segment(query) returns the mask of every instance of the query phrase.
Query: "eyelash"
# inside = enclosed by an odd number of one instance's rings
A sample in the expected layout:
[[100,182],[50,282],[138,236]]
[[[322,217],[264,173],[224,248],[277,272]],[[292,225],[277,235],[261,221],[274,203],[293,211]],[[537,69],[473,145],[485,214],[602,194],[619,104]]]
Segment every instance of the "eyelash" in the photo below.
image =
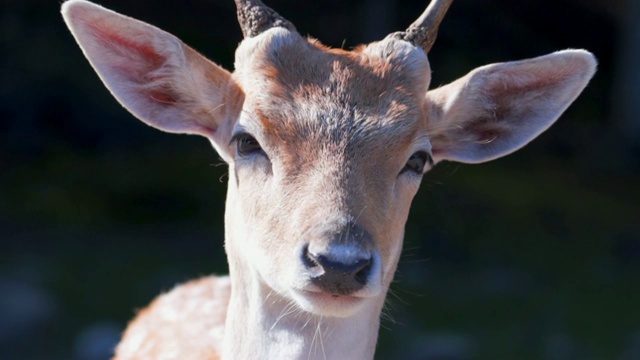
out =
[[243,157],[258,153],[264,153],[263,149],[255,138],[251,135],[247,133],[241,132],[240,133],[234,134],[231,139],[230,144],[235,142],[236,146],[236,152],[238,156]]
[[434,163],[432,157],[428,152],[422,151],[418,151],[412,154],[399,174],[402,174],[408,171],[413,172],[418,175],[423,175],[424,171],[427,164],[431,167]]

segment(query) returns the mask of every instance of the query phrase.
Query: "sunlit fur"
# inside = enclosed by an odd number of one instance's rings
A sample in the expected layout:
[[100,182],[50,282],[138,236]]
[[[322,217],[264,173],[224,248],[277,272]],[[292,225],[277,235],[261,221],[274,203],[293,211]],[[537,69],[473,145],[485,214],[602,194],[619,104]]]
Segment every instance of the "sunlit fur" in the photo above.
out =
[[[244,41],[237,50],[235,79],[245,90],[245,102],[236,127],[255,135],[267,155],[231,162],[227,207],[226,249],[229,256],[231,278],[242,277],[243,284],[234,282],[229,316],[253,324],[246,331],[274,322],[272,316],[280,317],[282,303],[305,311],[303,315],[278,321],[270,332],[286,334],[287,341],[300,347],[291,357],[307,357],[308,340],[317,333],[308,333],[304,326],[308,321],[321,323],[320,328],[332,329],[322,336],[324,342],[345,344],[324,350],[328,358],[336,358],[347,347],[359,357],[372,357],[378,325],[378,314],[383,304],[386,291],[395,271],[410,203],[418,187],[419,176],[407,173],[399,175],[409,155],[418,150],[430,151],[430,144],[423,131],[426,123],[421,105],[429,82],[430,70],[425,54],[404,42],[384,41],[350,52],[329,49],[283,29],[272,29],[258,37]],[[345,302],[309,302],[299,291],[319,291],[308,279],[297,254],[306,242],[325,243],[331,241],[331,234],[350,221],[355,221],[371,233],[376,242],[371,246],[379,259],[370,283],[356,294],[360,299],[353,304]],[[269,294],[272,301],[260,305],[261,311],[249,314],[245,309],[257,307],[243,302],[245,289],[260,289],[259,300]],[[229,344],[239,344],[228,352],[240,358],[246,349],[239,340],[246,335],[229,333]],[[269,352],[272,358],[285,355]],[[305,67],[296,66],[304,58]]]
[[[424,51],[403,40],[390,38],[348,51],[328,48],[285,28],[272,28],[239,44],[233,74],[221,68],[164,31],[81,0],[71,0],[62,5],[64,18],[98,75],[120,103],[146,123],[161,130],[206,136],[230,167],[225,219],[225,244],[231,278],[212,277],[183,285],[157,299],[130,324],[117,351],[117,359],[289,359],[371,359],[374,354],[382,308],[399,259],[409,208],[423,175],[403,169],[413,153],[420,151],[432,155],[435,161],[485,162],[517,150],[548,128],[580,93],[596,70],[594,56],[583,50],[568,50],[529,60],[485,66],[448,85],[429,92],[430,66]],[[301,258],[305,246],[334,251],[337,257],[347,257],[359,252],[372,255],[371,270],[365,286],[350,294],[333,297],[314,284]],[[232,135],[241,132],[253,135],[263,150],[244,155],[236,154]],[[366,241],[337,241],[335,235],[353,226],[368,234]]]

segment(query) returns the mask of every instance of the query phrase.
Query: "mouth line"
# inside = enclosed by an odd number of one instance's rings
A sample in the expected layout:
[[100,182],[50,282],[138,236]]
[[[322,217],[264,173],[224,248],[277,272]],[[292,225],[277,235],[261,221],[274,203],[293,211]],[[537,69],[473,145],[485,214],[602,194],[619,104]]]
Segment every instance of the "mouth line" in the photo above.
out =
[[302,294],[306,296],[317,297],[327,298],[338,299],[364,299],[361,296],[349,295],[333,294],[325,292],[320,291],[304,290],[295,290]]
[[355,305],[360,303],[366,299],[366,297],[353,295],[346,295],[334,294],[318,291],[308,290],[304,290],[296,289],[295,292],[300,296],[312,303],[319,304],[339,306],[344,306]]
[[354,292],[346,294],[332,293],[320,290],[314,287],[292,287],[291,291],[299,296],[312,298],[319,299],[325,299],[330,301],[349,300],[364,300],[378,296],[379,292],[369,288],[365,287],[364,288]]
[[291,297],[302,309],[311,313],[322,316],[345,318],[353,315],[366,304],[370,298],[357,293],[345,295],[335,294],[319,291],[315,289],[301,289],[291,289]]

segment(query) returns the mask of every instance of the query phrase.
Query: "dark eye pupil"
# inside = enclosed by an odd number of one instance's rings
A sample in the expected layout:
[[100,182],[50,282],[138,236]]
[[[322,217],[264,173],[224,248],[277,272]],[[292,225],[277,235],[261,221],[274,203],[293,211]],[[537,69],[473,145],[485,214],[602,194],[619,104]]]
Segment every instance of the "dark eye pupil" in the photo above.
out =
[[250,135],[246,134],[241,134],[237,139],[237,151],[239,155],[244,156],[262,149],[256,139]]
[[411,155],[405,166],[404,170],[409,170],[419,174],[423,174],[425,166],[430,156],[424,151],[420,151]]

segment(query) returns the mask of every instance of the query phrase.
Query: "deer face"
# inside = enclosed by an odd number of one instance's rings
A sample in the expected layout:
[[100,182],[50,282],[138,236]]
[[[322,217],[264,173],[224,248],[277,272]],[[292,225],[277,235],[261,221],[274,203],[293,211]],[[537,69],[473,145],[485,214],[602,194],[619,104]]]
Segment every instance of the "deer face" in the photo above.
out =
[[423,173],[429,166],[431,147],[426,131],[426,121],[423,104],[430,74],[429,64],[424,53],[405,42],[389,39],[353,51],[331,50],[285,29],[276,28],[243,42],[236,54],[236,80],[245,91],[245,101],[231,135],[232,139],[228,152],[231,157],[227,225],[235,241],[227,243],[227,252],[244,251],[257,267],[262,279],[278,292],[299,302],[304,309],[322,315],[347,315],[353,311],[364,299],[384,294],[393,276],[402,244],[403,230],[411,201],[417,190]]
[[571,49],[528,60],[484,66],[449,84],[428,92],[430,69],[426,54],[435,39],[436,29],[451,1],[434,1],[420,18],[404,32],[393,34],[381,41],[350,51],[328,49],[312,40],[303,39],[288,22],[257,0],[237,1],[241,25],[246,38],[237,50],[235,73],[224,70],[160,29],[81,0],[70,0],[63,5],[63,16],[88,59],[117,100],[143,122],[165,131],[200,135],[208,138],[229,166],[230,176],[226,217],[226,246],[234,288],[243,287],[246,293],[260,286],[268,291],[252,294],[262,301],[274,292],[297,307],[319,315],[347,317],[366,304],[381,305],[398,261],[408,211],[423,173],[441,159],[475,163],[491,160],[519,149],[549,127],[581,92],[595,72],[596,61],[589,52]]

